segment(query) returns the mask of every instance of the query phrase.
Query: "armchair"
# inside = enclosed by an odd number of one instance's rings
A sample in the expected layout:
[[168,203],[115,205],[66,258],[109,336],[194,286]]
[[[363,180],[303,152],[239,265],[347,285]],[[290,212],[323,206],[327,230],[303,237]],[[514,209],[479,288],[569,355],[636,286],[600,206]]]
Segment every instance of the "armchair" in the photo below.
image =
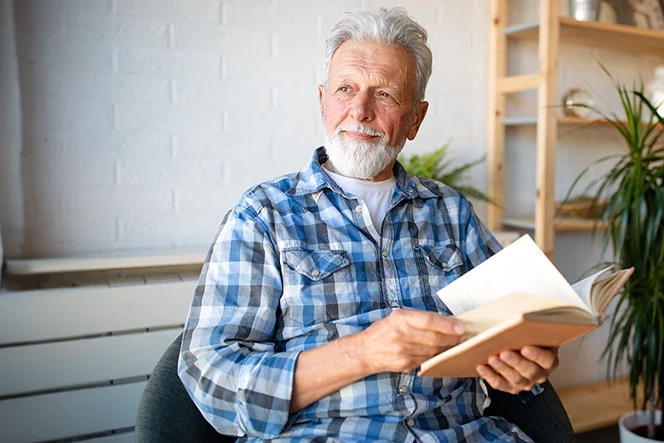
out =
[[[177,374],[177,364],[182,338],[181,333],[167,349],[156,366],[146,386],[139,405],[135,429],[136,443],[233,443],[237,438],[218,434],[200,413],[186,391]],[[547,382],[543,393],[524,404],[518,397],[502,392],[490,390],[492,403],[485,413],[489,414],[502,416],[515,423],[537,443],[570,443],[575,441],[573,430],[562,404],[553,387]]]

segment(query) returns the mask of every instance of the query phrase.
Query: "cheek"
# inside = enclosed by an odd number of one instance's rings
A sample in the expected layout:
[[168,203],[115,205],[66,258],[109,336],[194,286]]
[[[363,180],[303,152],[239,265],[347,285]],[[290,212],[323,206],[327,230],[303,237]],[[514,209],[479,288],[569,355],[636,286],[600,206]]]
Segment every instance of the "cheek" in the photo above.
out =
[[345,111],[345,106],[341,103],[335,100],[330,100],[325,103],[325,108],[323,111],[323,123],[326,129],[330,132],[335,129],[343,119]]
[[400,112],[385,113],[381,126],[388,136],[393,140],[402,138],[408,133],[410,120],[409,116],[405,116]]

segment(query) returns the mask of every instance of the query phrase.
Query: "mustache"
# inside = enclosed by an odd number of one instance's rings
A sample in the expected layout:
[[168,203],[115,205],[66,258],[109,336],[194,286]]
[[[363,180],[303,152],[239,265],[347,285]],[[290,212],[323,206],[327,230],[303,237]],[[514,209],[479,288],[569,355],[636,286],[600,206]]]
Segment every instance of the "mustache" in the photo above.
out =
[[372,136],[384,137],[385,133],[367,126],[361,125],[344,125],[346,126],[341,126],[336,129],[335,135],[339,135],[342,132],[354,132]]

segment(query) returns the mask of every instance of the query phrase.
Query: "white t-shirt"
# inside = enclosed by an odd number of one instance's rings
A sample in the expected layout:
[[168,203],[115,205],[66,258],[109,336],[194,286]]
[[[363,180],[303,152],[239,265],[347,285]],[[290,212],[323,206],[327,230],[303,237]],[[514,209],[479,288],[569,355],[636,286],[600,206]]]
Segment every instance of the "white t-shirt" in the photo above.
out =
[[347,177],[334,173],[325,168],[330,177],[347,193],[359,198],[361,203],[365,203],[370,215],[371,221],[377,233],[381,232],[382,223],[389,207],[394,190],[396,186],[396,180],[394,176],[389,179],[379,182],[375,182]]

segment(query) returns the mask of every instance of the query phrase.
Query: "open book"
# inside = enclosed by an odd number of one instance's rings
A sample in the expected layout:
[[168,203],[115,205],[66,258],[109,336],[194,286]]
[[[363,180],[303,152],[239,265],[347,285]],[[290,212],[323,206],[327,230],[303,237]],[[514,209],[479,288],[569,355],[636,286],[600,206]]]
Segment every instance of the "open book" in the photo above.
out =
[[567,281],[528,235],[524,236],[439,291],[438,295],[455,316],[465,323],[468,340],[428,360],[422,364],[418,375],[436,377],[477,377],[476,366],[487,363],[488,357],[504,350],[519,350],[525,346],[556,347],[580,337],[600,327],[604,320],[604,312],[610,303],[623,287],[633,272],[633,268],[615,271],[611,266],[571,285]]

